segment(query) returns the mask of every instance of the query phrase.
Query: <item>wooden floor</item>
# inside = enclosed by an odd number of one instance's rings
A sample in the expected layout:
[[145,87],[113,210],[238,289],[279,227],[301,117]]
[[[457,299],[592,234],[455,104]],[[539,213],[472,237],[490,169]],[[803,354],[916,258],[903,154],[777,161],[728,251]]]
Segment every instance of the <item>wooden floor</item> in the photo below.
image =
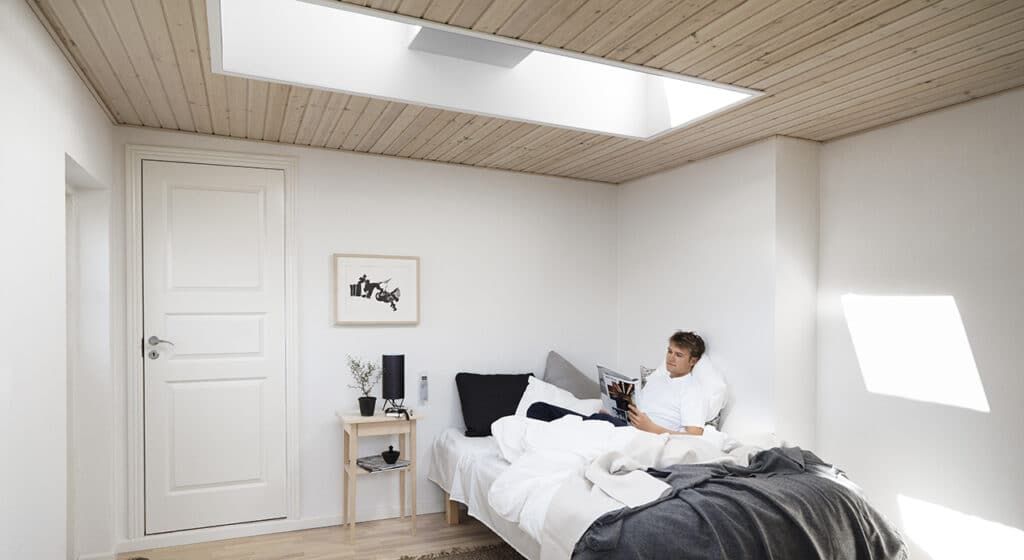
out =
[[406,555],[412,557],[444,551],[457,547],[466,548],[498,543],[502,540],[478,521],[470,518],[457,525],[447,525],[443,513],[418,516],[416,537],[410,533],[411,523],[408,518],[365,522],[356,525],[354,541],[350,541],[348,529],[339,526],[251,537],[125,553],[118,556],[118,560],[141,558],[152,560],[268,560],[275,559],[334,560],[364,559],[369,560],[396,560]]

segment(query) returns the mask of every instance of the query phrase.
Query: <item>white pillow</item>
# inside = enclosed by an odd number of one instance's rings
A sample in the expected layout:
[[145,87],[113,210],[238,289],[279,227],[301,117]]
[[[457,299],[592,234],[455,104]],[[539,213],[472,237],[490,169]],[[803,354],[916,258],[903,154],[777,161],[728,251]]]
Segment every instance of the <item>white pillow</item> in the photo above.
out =
[[596,413],[601,409],[601,399],[577,399],[572,393],[532,376],[528,380],[528,386],[524,392],[516,411],[514,415],[525,417],[530,406],[537,402],[543,402],[573,411],[586,416]]
[[728,395],[727,385],[723,376],[716,369],[708,356],[704,355],[696,364],[693,369],[693,374],[701,384],[701,386],[708,400],[710,416],[709,421],[719,414],[726,404]]

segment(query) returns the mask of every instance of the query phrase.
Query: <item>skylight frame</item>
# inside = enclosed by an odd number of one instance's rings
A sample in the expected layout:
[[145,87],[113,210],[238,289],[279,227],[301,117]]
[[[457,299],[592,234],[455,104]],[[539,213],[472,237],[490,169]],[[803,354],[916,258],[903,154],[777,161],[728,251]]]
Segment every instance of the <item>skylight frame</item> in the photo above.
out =
[[[308,83],[226,70],[223,63],[221,0],[209,0],[207,4],[211,55],[211,71],[220,74],[325,90],[487,117],[633,140],[652,141],[674,132],[694,126],[723,113],[740,107],[764,95],[762,91],[712,81],[625,62],[618,61],[445,24],[332,0],[293,0],[298,2],[422,28],[428,28],[497,43],[656,77],[699,85],[742,94],[748,96],[691,119],[644,136],[595,127],[580,126],[482,110],[451,104],[424,101],[371,92],[352,90],[315,83]],[[642,119],[652,119],[649,106],[644,104]]]

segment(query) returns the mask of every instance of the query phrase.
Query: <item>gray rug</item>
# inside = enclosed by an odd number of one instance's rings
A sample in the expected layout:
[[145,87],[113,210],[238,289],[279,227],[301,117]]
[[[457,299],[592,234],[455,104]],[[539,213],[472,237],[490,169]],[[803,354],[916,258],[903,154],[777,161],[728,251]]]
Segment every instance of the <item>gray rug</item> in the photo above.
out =
[[524,558],[511,547],[505,543],[469,548],[455,548],[447,551],[418,556],[404,556],[399,560],[524,560]]

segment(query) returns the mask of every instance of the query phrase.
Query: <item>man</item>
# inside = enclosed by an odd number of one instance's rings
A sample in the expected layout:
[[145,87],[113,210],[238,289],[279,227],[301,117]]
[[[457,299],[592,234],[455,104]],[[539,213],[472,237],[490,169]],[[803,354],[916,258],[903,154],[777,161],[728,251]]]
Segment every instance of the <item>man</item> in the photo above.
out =
[[[705,352],[705,343],[699,335],[691,332],[678,331],[669,338],[665,364],[648,377],[646,384],[637,397],[635,406],[630,406],[628,424],[647,432],[658,434],[664,433],[692,435],[701,435],[709,411],[710,403],[698,380],[692,374],[693,368]],[[570,414],[584,416],[546,403],[534,403],[527,411],[527,417],[548,421]],[[583,418],[587,420],[603,420],[623,427],[628,423],[603,411]]]
[[678,331],[670,337],[664,366],[649,376],[646,384],[638,395],[635,406],[630,406],[629,423],[638,429],[657,434],[665,433],[676,434],[702,435],[710,407],[709,398],[701,386],[701,382],[692,375],[693,368],[705,352],[705,344],[702,338],[695,333]]

